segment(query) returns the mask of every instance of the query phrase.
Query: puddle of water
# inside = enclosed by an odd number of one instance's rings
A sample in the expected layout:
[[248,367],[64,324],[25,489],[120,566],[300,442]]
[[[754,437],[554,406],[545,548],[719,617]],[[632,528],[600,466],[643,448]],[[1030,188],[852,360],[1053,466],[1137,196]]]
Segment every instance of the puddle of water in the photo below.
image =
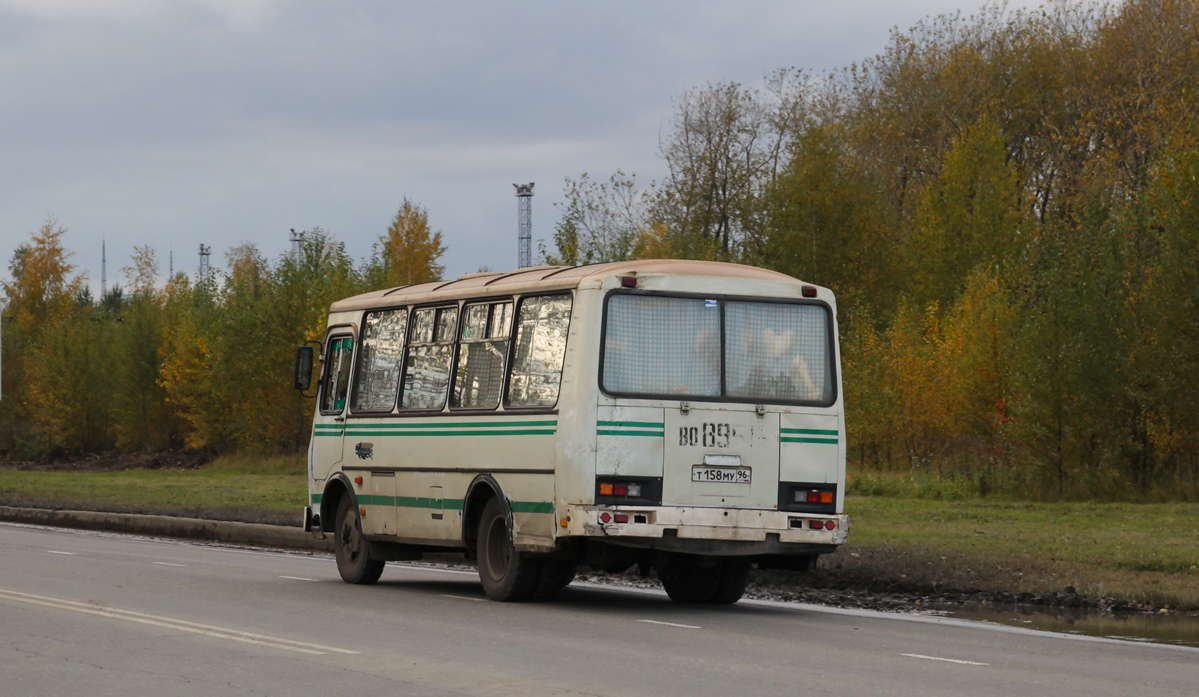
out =
[[1058,609],[1034,608],[1026,606],[938,606],[930,609],[943,616],[1002,624],[1039,630],[1127,640],[1188,646],[1199,648],[1199,617],[1166,613],[1125,613],[1101,614],[1062,608]]

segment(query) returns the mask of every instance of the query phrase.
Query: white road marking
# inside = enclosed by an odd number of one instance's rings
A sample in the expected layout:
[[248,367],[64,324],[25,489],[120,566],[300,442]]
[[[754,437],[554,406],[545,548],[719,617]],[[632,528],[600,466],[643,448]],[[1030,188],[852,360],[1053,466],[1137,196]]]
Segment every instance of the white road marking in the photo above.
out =
[[481,602],[485,602],[486,599],[456,595],[446,594],[439,594],[443,597],[472,601]]
[[683,624],[643,619],[638,620],[638,622],[649,623],[659,625],[691,629],[702,629],[702,627],[698,626]]
[[48,550],[48,553],[52,554],[65,555],[77,555],[77,553],[73,552],[62,551],[52,550]]
[[315,582],[316,579],[302,577],[282,575],[278,578],[293,580]]
[[232,629],[113,608],[104,608],[96,605],[0,589],[0,600],[7,600],[116,619],[235,641],[315,655],[334,653],[355,655],[359,652],[286,639]]
[[963,660],[938,657],[916,654],[902,653],[901,656],[910,657],[920,659],[947,662],[956,664],[980,666],[987,666],[990,664],[986,663]]
[[186,565],[182,564],[175,563],[161,562],[156,561],[151,564],[173,567],[186,567]]

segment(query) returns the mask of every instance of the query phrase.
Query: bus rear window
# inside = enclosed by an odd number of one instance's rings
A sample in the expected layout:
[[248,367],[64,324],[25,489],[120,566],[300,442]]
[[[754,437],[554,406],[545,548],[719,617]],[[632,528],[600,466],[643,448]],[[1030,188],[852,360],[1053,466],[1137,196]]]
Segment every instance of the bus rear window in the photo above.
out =
[[727,397],[738,400],[831,403],[834,397],[828,313],[822,306],[790,304],[743,302],[725,302],[726,354],[726,379]]
[[607,301],[601,380],[604,391],[616,395],[716,399],[744,402],[775,402],[831,405],[836,398],[832,359],[830,313],[824,304],[772,302],[657,296],[615,293]]
[[717,303],[703,299],[629,295],[615,295],[609,298],[605,347],[604,386],[610,392],[719,397],[720,393],[720,313]]

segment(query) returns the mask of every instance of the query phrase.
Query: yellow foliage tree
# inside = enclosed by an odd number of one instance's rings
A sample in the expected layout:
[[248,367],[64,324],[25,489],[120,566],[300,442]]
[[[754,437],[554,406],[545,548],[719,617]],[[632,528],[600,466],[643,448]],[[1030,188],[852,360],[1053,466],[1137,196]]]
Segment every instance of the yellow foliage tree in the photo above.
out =
[[405,197],[385,235],[381,237],[377,246],[379,252],[376,263],[366,270],[368,283],[375,287],[410,285],[440,280],[445,269],[437,262],[446,251],[440,232],[433,232],[429,226],[427,210]]

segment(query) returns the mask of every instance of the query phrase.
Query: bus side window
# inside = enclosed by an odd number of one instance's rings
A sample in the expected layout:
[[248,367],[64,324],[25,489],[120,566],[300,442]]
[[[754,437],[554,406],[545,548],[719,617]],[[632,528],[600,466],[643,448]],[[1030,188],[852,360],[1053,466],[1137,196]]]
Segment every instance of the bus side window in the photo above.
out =
[[401,398],[401,409],[439,410],[444,406],[447,395],[457,324],[458,306],[420,309],[413,313]]
[[486,303],[470,304],[465,307],[454,386],[450,404],[451,408],[493,409],[498,406],[501,394],[505,363],[508,351],[512,313],[512,301],[500,303]]
[[406,331],[407,319],[406,310],[396,309],[366,313],[363,324],[361,350],[352,400],[352,410],[356,412],[390,412],[394,406],[399,385],[399,375]]
[[321,410],[325,412],[339,412],[344,409],[348,388],[353,355],[353,339],[349,337],[336,337],[331,340],[327,354],[327,371],[322,389]]
[[517,313],[515,337],[515,348],[505,404],[509,407],[552,407],[557,403],[563,366],[573,298],[567,294],[561,295],[526,297],[521,300]]

